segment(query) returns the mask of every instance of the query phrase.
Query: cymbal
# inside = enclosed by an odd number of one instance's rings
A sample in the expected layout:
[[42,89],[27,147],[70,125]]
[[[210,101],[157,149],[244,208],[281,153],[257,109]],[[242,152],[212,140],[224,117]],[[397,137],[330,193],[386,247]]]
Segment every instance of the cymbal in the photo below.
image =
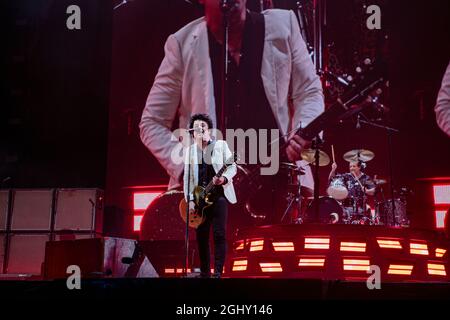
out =
[[298,167],[297,164],[288,162],[281,162],[280,165],[281,168],[291,170],[294,172],[296,172],[300,175],[304,175],[305,173],[303,169]]
[[[301,155],[302,159],[313,165],[315,164],[315,156],[316,150],[312,149],[304,149],[301,153]],[[328,155],[323,151],[319,149],[319,166],[325,166],[329,164],[330,163],[330,159]]]
[[282,162],[280,163],[281,167],[289,169],[298,169],[298,166],[294,163],[286,162]]
[[367,162],[371,160],[375,157],[375,155],[372,151],[363,149],[357,149],[346,152],[343,157],[344,159],[345,160],[349,162],[356,161],[361,160],[359,161]]

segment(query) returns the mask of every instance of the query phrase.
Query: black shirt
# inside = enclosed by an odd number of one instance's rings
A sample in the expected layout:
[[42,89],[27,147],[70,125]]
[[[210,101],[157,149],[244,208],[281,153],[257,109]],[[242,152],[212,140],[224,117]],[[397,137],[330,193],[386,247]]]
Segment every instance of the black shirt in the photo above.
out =
[[[351,173],[347,173],[343,175],[343,176],[345,184],[349,192],[349,193],[348,197],[362,199],[364,195],[363,187],[367,191],[368,189],[372,189],[376,186],[375,185],[372,180],[369,176],[363,173],[357,180]],[[360,183],[358,182],[359,179]],[[361,182],[362,186],[360,184]]]
[[[198,160],[197,158],[198,168],[198,185],[204,187],[206,187],[210,181],[211,181],[215,174],[215,172],[210,160],[212,156],[212,154],[213,148],[206,148],[203,150],[197,146],[197,152]],[[207,152],[211,152],[208,155]],[[209,145],[211,142],[207,144]]]
[[225,114],[224,123],[221,123],[222,79],[221,79],[223,64],[223,46],[217,42],[212,34],[208,30],[210,56],[213,76],[216,111],[218,123],[218,127],[224,134],[226,129],[236,129],[240,128],[246,130],[251,128],[258,129],[274,129],[278,128],[275,118],[265,93],[261,76],[261,68],[264,45],[265,27],[264,15],[247,11],[242,40],[239,66],[229,54],[228,77],[228,103],[225,109],[224,116]]

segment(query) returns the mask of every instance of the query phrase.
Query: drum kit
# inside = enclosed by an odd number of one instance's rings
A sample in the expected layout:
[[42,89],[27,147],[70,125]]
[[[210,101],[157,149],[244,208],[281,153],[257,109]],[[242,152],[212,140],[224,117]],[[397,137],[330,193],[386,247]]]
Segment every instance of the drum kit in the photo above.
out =
[[[399,198],[391,199],[385,199],[383,187],[388,183],[387,179],[377,178],[372,179],[370,188],[374,188],[375,192],[371,196],[367,196],[366,183],[361,183],[358,178],[350,173],[345,174],[337,174],[331,178],[326,190],[327,195],[314,198],[310,196],[306,197],[300,193],[300,198],[306,198],[307,205],[301,211],[301,216],[295,223],[302,223],[310,221],[331,224],[338,224],[381,225],[399,227],[409,227],[409,222],[406,209],[407,203],[406,197],[407,193],[400,194]],[[343,155],[343,159],[349,162],[367,163],[373,159],[375,155],[372,151],[363,149],[349,150]],[[330,158],[324,151],[319,150],[318,154],[315,150],[304,150],[302,153],[302,158],[311,164],[315,165],[315,153],[319,155],[319,166],[327,166],[330,162]],[[319,220],[313,218],[318,205]],[[333,163],[335,163],[334,146],[332,146],[332,155]],[[351,192],[351,188],[360,188],[359,192]],[[373,207],[369,206],[370,201]]]

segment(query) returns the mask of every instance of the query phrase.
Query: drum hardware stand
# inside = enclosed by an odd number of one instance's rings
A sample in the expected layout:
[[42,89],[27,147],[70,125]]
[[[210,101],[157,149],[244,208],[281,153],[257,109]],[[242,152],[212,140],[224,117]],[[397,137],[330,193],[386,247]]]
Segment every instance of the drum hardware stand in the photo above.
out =
[[320,147],[323,142],[323,140],[318,136],[312,140],[312,149],[315,150],[315,160],[314,181],[314,200],[315,206],[314,210],[315,214],[315,222],[320,222],[319,201],[319,169]]
[[[298,180],[297,187],[298,185],[298,187],[295,193],[290,190],[287,197],[286,198],[289,202],[289,203],[280,221],[281,222],[282,222],[289,211],[295,209],[290,207],[294,206],[292,205],[295,203],[297,204],[298,216],[294,220],[291,215],[291,222],[294,223],[299,224],[303,223],[303,218],[299,215],[301,215],[301,203],[302,199],[301,192],[301,185],[300,176],[298,175],[297,174]],[[293,175],[294,177],[297,173],[295,172],[298,170],[292,170],[291,168],[289,176],[290,177],[289,181],[291,186],[292,185]]]
[[308,50],[312,55],[314,49],[312,43],[311,45],[311,40],[310,33],[308,33],[308,27],[309,21],[308,23],[307,15],[303,12],[305,12],[305,8],[302,3],[303,1],[304,0],[300,0],[296,2],[297,10],[297,18],[299,23],[300,31],[301,34],[306,44]]
[[320,74],[324,68],[323,67],[323,54],[322,56],[323,47],[322,28],[325,23],[325,19],[324,15],[326,8],[326,1],[322,0],[315,0],[313,8],[313,20],[314,44],[313,42],[314,48],[313,55],[314,59],[314,63],[317,73]]
[[[363,217],[366,209],[366,204],[367,198],[366,193],[366,189],[365,185],[362,184],[358,177],[355,176],[357,175],[353,175],[356,180],[360,186],[363,192],[362,199],[362,213]],[[359,214],[359,198],[358,197],[354,200],[353,213],[356,218]]]
[[395,210],[394,191],[393,166],[392,153],[392,133],[396,133],[400,132],[399,130],[394,128],[382,125],[380,125],[364,119],[367,119],[363,113],[361,112],[362,117],[365,118],[359,120],[361,123],[369,125],[378,128],[386,130],[387,134],[388,144],[388,161],[390,180],[390,189],[392,204],[392,213],[391,211],[394,226],[398,225],[396,219],[395,215],[396,209]]
[[299,200],[298,195],[290,192],[288,195],[288,197],[286,198],[289,202],[288,206],[285,211],[280,221],[281,222],[283,221],[285,217],[288,212],[294,208],[291,209],[291,208],[294,203],[295,202],[299,202]]

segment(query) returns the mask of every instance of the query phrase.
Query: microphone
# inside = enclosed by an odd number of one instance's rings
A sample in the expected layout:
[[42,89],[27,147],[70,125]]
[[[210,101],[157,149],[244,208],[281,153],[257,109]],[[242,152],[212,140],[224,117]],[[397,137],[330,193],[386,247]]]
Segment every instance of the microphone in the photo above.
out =
[[231,11],[233,9],[237,6],[236,1],[234,0],[221,0],[220,3],[220,7],[223,12]]
[[202,128],[193,128],[186,130],[189,132],[194,132],[194,131],[198,133],[203,133],[206,131]]
[[130,2],[135,0],[123,0],[122,2],[117,5],[113,7],[113,10],[115,10],[119,8],[124,5],[125,5]]

